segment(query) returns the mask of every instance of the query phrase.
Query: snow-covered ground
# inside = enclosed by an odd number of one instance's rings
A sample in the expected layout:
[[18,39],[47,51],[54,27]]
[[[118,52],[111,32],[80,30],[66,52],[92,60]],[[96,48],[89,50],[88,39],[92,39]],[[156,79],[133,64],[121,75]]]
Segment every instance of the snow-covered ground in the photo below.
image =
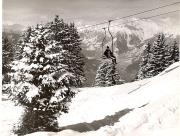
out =
[[1,120],[0,135],[3,136],[8,136],[12,135],[13,132],[12,131],[13,127],[17,127],[15,126],[18,125],[19,120],[20,122],[20,118],[23,113],[23,108],[18,106],[15,106],[13,102],[9,101],[1,101],[1,109],[0,114]]
[[[54,136],[58,135],[65,136],[163,136],[179,136],[180,134],[180,93],[180,64],[179,62],[172,65],[162,73],[155,77],[148,79],[131,83],[109,87],[101,88],[82,88],[73,100],[70,106],[69,114],[64,114],[59,117],[59,127],[66,129],[58,133],[48,132],[36,132],[27,136]],[[16,121],[22,110],[18,107],[13,107],[8,101],[3,101],[2,105],[3,110],[3,114],[9,113],[3,116],[3,125],[4,131],[1,132],[1,134],[9,134],[10,127],[13,122],[12,120]],[[118,120],[112,119],[114,116]],[[11,116],[14,118],[9,118]],[[107,124],[110,122],[112,124]],[[84,128],[79,128],[81,126]],[[11,109],[18,109],[14,110]]]

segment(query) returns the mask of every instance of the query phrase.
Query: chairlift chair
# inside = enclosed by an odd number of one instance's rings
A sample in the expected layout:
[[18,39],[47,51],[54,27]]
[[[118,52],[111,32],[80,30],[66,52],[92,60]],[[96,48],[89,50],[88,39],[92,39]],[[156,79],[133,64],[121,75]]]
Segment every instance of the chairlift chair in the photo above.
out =
[[[116,64],[116,57],[114,55],[114,51],[113,47],[114,45],[113,40],[113,36],[111,32],[110,31],[110,24],[112,20],[109,20],[108,23],[108,31],[111,37],[112,41],[111,45],[112,49],[112,58],[111,56],[112,62]],[[105,36],[104,37],[101,45],[102,47],[102,57],[103,59],[107,59],[107,58],[104,54],[103,50],[105,39],[106,41],[106,28],[103,28]]]

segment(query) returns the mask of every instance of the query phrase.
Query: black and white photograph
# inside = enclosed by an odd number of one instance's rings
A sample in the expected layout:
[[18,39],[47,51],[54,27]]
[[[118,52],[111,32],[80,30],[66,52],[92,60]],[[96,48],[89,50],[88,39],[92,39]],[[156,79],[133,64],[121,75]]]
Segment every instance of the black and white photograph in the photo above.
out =
[[1,3],[1,66],[1,103],[0,107],[1,125],[0,135],[3,136],[180,136],[180,64],[179,60],[180,44],[180,0],[2,0]]

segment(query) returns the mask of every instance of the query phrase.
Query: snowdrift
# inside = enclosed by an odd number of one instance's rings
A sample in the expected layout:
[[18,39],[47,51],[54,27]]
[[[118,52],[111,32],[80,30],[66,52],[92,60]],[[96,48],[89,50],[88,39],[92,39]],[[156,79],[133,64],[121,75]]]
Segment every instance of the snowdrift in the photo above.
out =
[[81,88],[80,91],[73,100],[68,114],[64,114],[59,117],[59,126],[63,130],[57,133],[51,132],[37,132],[26,136],[54,136],[58,135],[65,136],[138,136],[170,136],[168,135],[176,136],[180,135],[179,125],[180,109],[180,88],[179,84],[180,78],[180,63],[178,62],[172,65],[164,71],[155,77],[148,79],[131,83],[109,87],[101,88]]

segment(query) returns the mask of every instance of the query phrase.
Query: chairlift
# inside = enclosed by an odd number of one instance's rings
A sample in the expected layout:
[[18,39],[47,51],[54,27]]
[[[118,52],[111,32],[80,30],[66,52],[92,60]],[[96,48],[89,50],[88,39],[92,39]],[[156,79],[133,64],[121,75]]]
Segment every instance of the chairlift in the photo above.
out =
[[111,37],[112,42],[111,46],[112,48],[112,52],[114,55],[114,50],[113,46],[114,46],[113,40],[113,36],[111,32],[110,31],[110,24],[112,21],[113,20],[109,20],[108,23],[108,31]]
[[[103,49],[105,40],[106,40],[106,28],[103,28],[105,35],[102,42],[101,47],[102,45],[102,58],[104,59],[109,58],[112,59],[113,63],[116,64],[117,64],[116,61],[116,57],[115,57],[113,52],[114,52],[114,48],[113,47],[114,45],[113,40],[113,36],[111,32],[110,31],[110,24],[112,20],[109,20],[108,23],[108,31],[111,37],[112,43],[111,42],[112,51],[108,50],[109,51],[111,52],[111,55],[104,55]],[[106,50],[105,53],[107,53]],[[110,57],[108,57],[108,56],[109,56]]]
[[106,40],[106,28],[102,28],[104,31],[104,37],[102,41],[101,47],[102,47],[102,58],[104,58],[104,54],[103,53],[104,53],[103,49],[105,40]]

